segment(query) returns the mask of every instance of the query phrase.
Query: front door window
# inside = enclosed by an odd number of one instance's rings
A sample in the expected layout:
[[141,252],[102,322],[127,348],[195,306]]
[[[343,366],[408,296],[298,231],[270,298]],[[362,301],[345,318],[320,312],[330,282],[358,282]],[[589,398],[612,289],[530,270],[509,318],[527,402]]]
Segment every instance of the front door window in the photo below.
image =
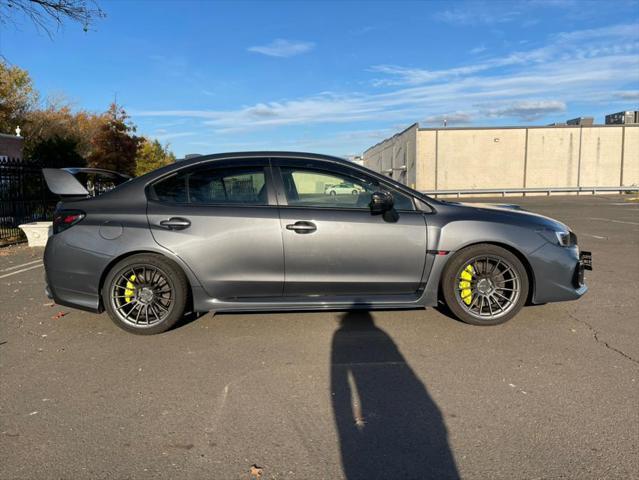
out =
[[[281,170],[288,206],[351,209],[368,209],[372,193],[382,190],[389,191],[389,189],[382,186],[372,179],[352,177],[335,172],[289,167],[283,167]],[[396,210],[413,210],[413,205],[411,199],[401,193],[392,191]]]

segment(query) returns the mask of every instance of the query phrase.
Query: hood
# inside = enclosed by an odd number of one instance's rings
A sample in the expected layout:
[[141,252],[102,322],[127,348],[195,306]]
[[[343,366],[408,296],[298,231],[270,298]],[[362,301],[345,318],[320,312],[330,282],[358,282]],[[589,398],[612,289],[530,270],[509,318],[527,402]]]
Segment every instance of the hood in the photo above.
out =
[[508,210],[527,211],[520,206],[516,204],[486,203],[475,203],[453,202],[448,202],[446,203],[470,207],[474,207],[482,209],[503,210]]
[[525,210],[520,205],[514,204],[480,203],[444,202],[446,205],[458,210],[458,213],[463,213],[471,215],[476,219],[478,215],[485,220],[490,220],[516,224],[527,227],[533,227],[537,229],[560,230],[570,231],[569,227],[563,223],[552,218]]

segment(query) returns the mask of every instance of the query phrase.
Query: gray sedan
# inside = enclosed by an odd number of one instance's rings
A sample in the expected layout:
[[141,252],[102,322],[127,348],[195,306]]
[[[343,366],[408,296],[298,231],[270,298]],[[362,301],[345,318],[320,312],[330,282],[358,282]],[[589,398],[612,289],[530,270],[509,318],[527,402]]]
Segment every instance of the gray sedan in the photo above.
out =
[[[525,305],[578,299],[587,291],[583,271],[591,266],[591,255],[578,249],[576,236],[567,226],[555,220],[506,205],[473,205],[435,200],[375,172],[342,159],[314,154],[282,152],[253,152],[203,156],[167,166],[121,184],[93,198],[70,170],[44,169],[49,189],[63,197],[55,213],[53,234],[45,250],[46,293],[59,304],[99,312],[105,309],[116,324],[129,332],[144,334],[161,333],[178,323],[187,312],[377,309],[408,309],[441,305],[462,321],[475,325],[496,325],[511,319]],[[330,195],[328,185],[353,184],[354,195]]]

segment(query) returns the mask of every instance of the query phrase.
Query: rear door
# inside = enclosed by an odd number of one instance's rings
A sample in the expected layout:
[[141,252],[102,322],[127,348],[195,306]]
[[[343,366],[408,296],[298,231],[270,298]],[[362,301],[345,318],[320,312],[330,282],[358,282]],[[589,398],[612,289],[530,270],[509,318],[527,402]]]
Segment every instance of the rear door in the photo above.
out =
[[[311,295],[340,296],[405,294],[416,293],[421,284],[426,255],[426,225],[424,215],[415,209],[411,198],[384,185],[354,169],[329,162],[298,159],[273,159],[274,171],[278,191],[285,260],[285,296]],[[386,190],[393,194],[396,207],[395,217],[372,215],[369,206],[371,193],[378,190]],[[352,188],[327,188],[327,186],[349,184]]]
[[188,264],[212,298],[266,297],[281,296],[283,291],[284,271],[282,238],[278,213],[268,159],[247,159],[241,160],[217,161],[181,170],[158,181],[149,188],[147,214],[152,233],[157,243],[172,251]]

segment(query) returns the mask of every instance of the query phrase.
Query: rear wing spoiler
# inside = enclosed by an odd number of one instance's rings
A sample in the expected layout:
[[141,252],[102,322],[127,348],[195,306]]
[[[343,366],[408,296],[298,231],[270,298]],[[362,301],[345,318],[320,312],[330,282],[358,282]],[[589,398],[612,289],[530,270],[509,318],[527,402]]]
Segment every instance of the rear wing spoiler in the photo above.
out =
[[78,197],[97,196],[110,190],[130,179],[131,177],[120,173],[104,169],[90,168],[63,168],[59,169],[49,168],[43,168],[42,170],[47,186],[52,193],[65,197]]

